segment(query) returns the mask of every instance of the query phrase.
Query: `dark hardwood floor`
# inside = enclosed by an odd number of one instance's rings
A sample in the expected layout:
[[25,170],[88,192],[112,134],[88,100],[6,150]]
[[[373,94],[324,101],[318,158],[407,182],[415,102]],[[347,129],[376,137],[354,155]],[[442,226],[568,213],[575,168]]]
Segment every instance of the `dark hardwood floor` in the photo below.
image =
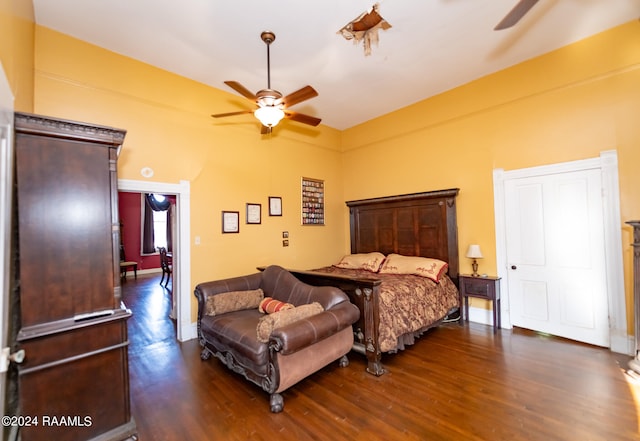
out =
[[477,324],[462,327],[455,323],[433,329],[405,352],[384,357],[383,361],[390,372],[380,378],[365,373],[365,359],[359,354],[350,354],[351,364],[346,368],[331,365],[284,392],[285,408],[281,414],[269,413],[268,394],[225,367],[216,359],[201,361],[198,340],[177,343],[174,322],[169,319],[170,292],[159,285],[160,275],[145,275],[123,283],[123,298],[134,314],[129,323],[132,414],[136,419],[141,440],[397,440],[603,440],[639,440],[640,383],[625,373],[627,357],[614,354],[607,350],[521,330],[493,332],[491,327]]

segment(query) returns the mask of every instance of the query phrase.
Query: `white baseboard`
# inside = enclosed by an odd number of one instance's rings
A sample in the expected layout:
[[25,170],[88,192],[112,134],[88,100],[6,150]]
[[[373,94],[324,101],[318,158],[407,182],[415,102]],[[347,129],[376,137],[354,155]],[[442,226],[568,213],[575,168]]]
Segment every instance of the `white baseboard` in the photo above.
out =
[[185,325],[187,326],[182,327],[181,339],[179,340],[183,342],[190,340],[195,339],[198,337],[197,332],[197,323],[192,323]]
[[620,332],[622,331],[615,332],[615,330],[611,330],[610,341],[610,351],[618,353],[633,356],[635,355],[635,339],[631,336],[627,335],[626,332]]
[[[161,273],[163,269],[159,268],[152,268],[150,269],[143,269],[137,270],[137,274],[140,275],[157,273]],[[129,269],[126,273],[127,276],[134,276],[134,271],[130,270]]]
[[493,314],[492,310],[485,309],[472,306],[469,306],[469,321],[482,324],[493,326]]

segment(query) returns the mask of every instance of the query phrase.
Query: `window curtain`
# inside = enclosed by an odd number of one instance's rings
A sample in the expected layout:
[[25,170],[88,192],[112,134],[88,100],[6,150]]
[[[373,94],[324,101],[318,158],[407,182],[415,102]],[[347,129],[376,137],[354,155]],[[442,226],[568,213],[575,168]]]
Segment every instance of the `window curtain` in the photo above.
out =
[[153,197],[153,194],[143,194],[144,203],[142,241],[142,254],[152,254],[156,252],[154,242],[153,211],[166,211],[167,215],[167,247],[169,251],[172,249],[171,241],[170,212],[169,208],[171,205],[170,200],[166,197],[164,201],[160,202]]
[[142,234],[142,254],[152,254],[155,252],[154,237],[153,210],[149,202],[149,194],[145,194],[147,195],[142,195],[143,203],[143,211]]
[[175,213],[175,204],[170,204],[167,210],[167,223],[166,225],[167,229],[166,233],[167,243],[167,250],[172,253],[173,250],[172,237],[174,217]]

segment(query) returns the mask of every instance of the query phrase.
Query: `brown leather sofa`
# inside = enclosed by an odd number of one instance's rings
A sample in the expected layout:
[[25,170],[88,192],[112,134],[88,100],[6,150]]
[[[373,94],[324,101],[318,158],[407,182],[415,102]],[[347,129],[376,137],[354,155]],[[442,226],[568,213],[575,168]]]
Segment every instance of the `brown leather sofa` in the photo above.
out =
[[[351,350],[353,343],[353,333],[351,325],[359,318],[359,309],[350,302],[346,294],[338,288],[326,286],[320,287],[305,284],[280,266],[269,266],[264,271],[245,276],[202,283],[195,288],[195,295],[198,300],[198,336],[203,349],[200,357],[206,361],[212,354],[221,360],[226,366],[259,386],[270,394],[271,412],[280,412],[284,408],[281,392],[334,361],[340,359],[340,367],[348,365],[347,353]],[[266,343],[259,340],[257,334],[258,321],[265,315],[256,308],[244,309],[212,315],[207,308],[207,299],[223,293],[234,292],[245,292],[261,289],[265,296],[292,304],[297,307],[318,301],[324,311],[281,327],[274,328]]]

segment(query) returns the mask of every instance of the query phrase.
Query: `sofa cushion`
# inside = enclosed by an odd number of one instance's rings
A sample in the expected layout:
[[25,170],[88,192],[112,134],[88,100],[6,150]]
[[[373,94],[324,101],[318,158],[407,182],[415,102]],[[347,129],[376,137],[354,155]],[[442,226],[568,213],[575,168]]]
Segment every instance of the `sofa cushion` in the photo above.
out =
[[258,308],[261,313],[271,314],[277,312],[284,310],[293,308],[295,305],[275,299],[271,297],[265,297],[259,304]]
[[212,316],[240,310],[258,308],[264,297],[263,289],[254,289],[256,290],[236,291],[222,293],[207,297],[206,303],[205,314]]
[[324,308],[317,302],[310,303],[312,304],[301,305],[297,307],[281,311],[261,317],[257,325],[257,340],[264,343],[268,342],[270,336],[273,330],[320,313],[324,311]]
[[201,331],[207,342],[221,353],[231,353],[238,365],[245,367],[260,375],[266,375],[269,355],[268,346],[264,343],[257,340],[256,335],[256,327],[259,319],[264,316],[256,308],[228,313],[215,316],[204,316],[201,321]]

